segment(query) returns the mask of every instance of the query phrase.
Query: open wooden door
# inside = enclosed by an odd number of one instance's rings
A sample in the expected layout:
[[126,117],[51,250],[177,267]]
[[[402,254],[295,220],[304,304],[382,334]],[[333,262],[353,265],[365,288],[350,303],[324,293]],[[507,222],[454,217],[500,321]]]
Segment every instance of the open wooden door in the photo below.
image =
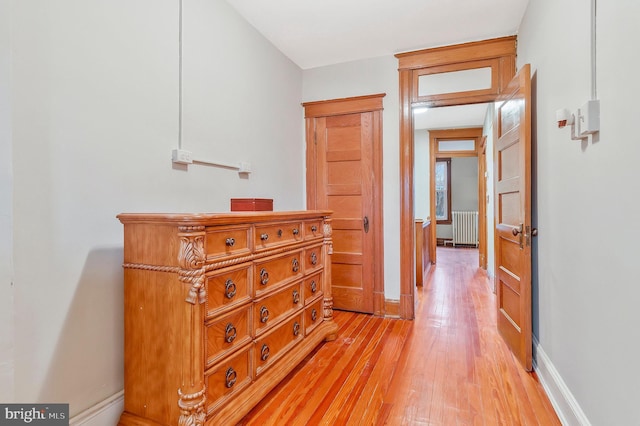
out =
[[531,93],[530,66],[526,63],[495,102],[497,139],[494,164],[496,180],[495,215],[495,243],[497,298],[497,327],[504,340],[527,371],[531,371],[532,367],[531,290],[531,237],[537,232],[531,228]]

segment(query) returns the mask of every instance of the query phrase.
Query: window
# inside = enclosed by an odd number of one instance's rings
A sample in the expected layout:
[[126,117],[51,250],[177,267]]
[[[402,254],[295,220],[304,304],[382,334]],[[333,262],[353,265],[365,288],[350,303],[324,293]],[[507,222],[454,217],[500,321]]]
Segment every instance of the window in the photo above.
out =
[[435,167],[436,213],[436,224],[451,224],[451,158],[437,158]]

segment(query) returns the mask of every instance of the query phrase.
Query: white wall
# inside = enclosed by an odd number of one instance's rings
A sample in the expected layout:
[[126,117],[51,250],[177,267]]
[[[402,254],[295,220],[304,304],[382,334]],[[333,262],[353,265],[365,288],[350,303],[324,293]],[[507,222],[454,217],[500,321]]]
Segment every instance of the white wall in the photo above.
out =
[[537,221],[539,232],[537,244],[537,287],[534,291],[534,330],[540,344],[588,419],[593,425],[623,425],[640,424],[640,414],[637,361],[640,344],[638,329],[640,322],[638,274],[638,242],[640,238],[638,183],[640,179],[640,145],[637,134],[640,56],[635,53],[634,41],[640,39],[640,28],[636,20],[640,13],[640,2],[598,2],[597,65],[598,96],[601,102],[601,131],[598,140],[585,143],[570,140],[568,129],[556,129],[555,110],[565,107],[574,110],[590,98],[589,2],[577,0],[538,0],[530,2],[519,33],[518,64],[532,63],[536,107]]
[[[12,143],[6,148],[6,130],[0,131],[1,166],[0,233],[7,233],[7,221],[13,211],[14,324],[20,324],[15,337],[15,401],[70,402],[72,415],[118,392],[123,388],[122,227],[114,216],[123,211],[228,211],[230,197],[274,197],[275,209],[304,209],[303,130],[301,107],[302,71],[276,50],[223,1],[184,0],[184,147],[203,157],[215,160],[252,162],[253,172],[249,179],[240,179],[235,171],[202,166],[172,167],[170,151],[178,145],[178,1],[118,0],[94,2],[32,0],[12,2],[13,13],[0,13],[0,23],[13,22],[11,38]],[[0,90],[6,82],[5,25],[0,25]],[[12,268],[0,264],[2,316],[9,292],[5,285]],[[11,179],[4,170],[13,168],[13,208],[4,187]],[[3,328],[0,362],[6,362],[5,332]],[[0,121],[6,121],[6,114],[0,102]]]
[[13,292],[12,249],[13,245],[12,226],[12,207],[13,189],[11,160],[12,156],[11,133],[11,114],[10,110],[11,94],[11,78],[10,74],[11,64],[10,35],[11,23],[9,10],[10,5],[8,0],[0,0],[0,401],[7,402],[13,402],[13,380],[14,372],[13,357],[14,343],[13,320]]
[[425,129],[414,130],[414,202],[415,218],[425,220],[430,216],[430,148],[429,131]]
[[495,234],[495,226],[494,219],[495,215],[494,208],[494,175],[493,168],[494,162],[493,153],[494,141],[493,122],[495,113],[493,103],[487,107],[487,112],[483,129],[483,133],[486,137],[486,171],[487,175],[486,180],[486,193],[489,200],[479,200],[486,203],[487,221],[487,274],[492,279],[495,275],[495,252],[494,248]]
[[383,100],[383,186],[384,208],[384,268],[385,298],[395,300],[400,298],[400,279],[399,262],[400,242],[399,155],[399,101],[397,59],[391,56],[370,59],[311,69],[303,71],[303,102],[359,96],[380,93],[387,93]]

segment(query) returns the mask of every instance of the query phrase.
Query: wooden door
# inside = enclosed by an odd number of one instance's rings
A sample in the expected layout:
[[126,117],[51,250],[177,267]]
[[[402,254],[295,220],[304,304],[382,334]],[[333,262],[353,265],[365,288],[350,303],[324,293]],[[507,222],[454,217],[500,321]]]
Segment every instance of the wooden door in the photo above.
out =
[[379,99],[380,110],[350,113],[345,109],[339,114],[325,116],[309,117],[315,105],[305,104],[307,120],[307,204],[310,209],[327,209],[333,211],[332,220],[333,251],[331,273],[334,308],[367,313],[384,314],[384,293],[382,289],[382,221],[381,170],[381,99]]
[[494,163],[496,180],[495,215],[495,241],[497,300],[497,327],[504,340],[527,371],[531,371],[532,367],[531,291],[531,108],[530,67],[527,63],[518,73],[496,101],[497,140]]

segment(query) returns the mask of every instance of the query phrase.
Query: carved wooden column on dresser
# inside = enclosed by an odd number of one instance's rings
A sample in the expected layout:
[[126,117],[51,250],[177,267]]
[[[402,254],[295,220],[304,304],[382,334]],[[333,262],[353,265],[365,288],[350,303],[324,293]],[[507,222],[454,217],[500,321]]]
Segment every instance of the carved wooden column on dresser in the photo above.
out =
[[125,331],[125,409],[120,418],[120,425],[234,425],[322,341],[336,339],[337,327],[332,317],[331,274],[331,224],[329,211],[298,211],[294,212],[260,212],[213,214],[122,214],[117,216],[124,225]]

